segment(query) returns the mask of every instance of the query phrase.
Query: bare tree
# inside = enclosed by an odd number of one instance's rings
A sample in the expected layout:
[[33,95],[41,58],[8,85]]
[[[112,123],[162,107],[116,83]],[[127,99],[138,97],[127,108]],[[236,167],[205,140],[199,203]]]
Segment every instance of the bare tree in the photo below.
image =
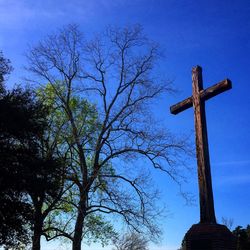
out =
[[[67,131],[62,136],[64,140],[63,144],[71,154],[71,170],[68,174],[68,180],[72,182],[74,190],[71,203],[75,209],[74,227],[72,232],[62,233],[73,242],[73,250],[80,250],[85,227],[88,216],[95,214],[112,214],[120,217],[137,232],[143,232],[155,237],[159,236],[160,231],[155,222],[160,212],[156,207],[157,192],[153,189],[149,174],[149,167],[151,166],[168,174],[174,181],[179,182],[180,173],[178,166],[182,158],[181,154],[187,150],[185,138],[178,139],[155,123],[150,112],[150,103],[160,95],[172,91],[168,82],[160,82],[155,73],[155,66],[159,57],[159,51],[157,46],[143,35],[141,27],[137,26],[120,29],[108,28],[105,33],[90,41],[85,41],[76,26],[71,25],[64,28],[57,34],[49,36],[30,51],[28,55],[29,63],[28,70],[38,76],[38,82],[42,79],[48,83],[56,96],[56,104],[65,118],[64,122],[67,126]],[[85,101],[96,104],[83,111],[81,103]]]
[[221,222],[222,220],[222,224],[229,228],[231,231],[232,229],[232,227],[234,222],[232,218],[222,217]]
[[133,232],[132,233],[123,235],[121,238],[115,239],[113,241],[114,246],[113,250],[148,250],[148,240],[140,234]]

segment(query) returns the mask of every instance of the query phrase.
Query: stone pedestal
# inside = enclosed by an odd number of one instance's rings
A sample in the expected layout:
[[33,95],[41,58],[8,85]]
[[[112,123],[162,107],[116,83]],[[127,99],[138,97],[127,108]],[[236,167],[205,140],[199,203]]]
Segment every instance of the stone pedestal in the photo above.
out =
[[212,223],[214,224],[202,223],[198,223],[200,224],[195,224],[189,229],[184,238],[183,247],[184,250],[236,250],[236,239],[227,227],[223,225]]

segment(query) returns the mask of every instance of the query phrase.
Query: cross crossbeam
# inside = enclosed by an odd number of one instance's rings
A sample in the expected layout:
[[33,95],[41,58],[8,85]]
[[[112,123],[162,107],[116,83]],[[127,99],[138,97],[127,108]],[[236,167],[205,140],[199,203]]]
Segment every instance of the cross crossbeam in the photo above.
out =
[[171,114],[177,114],[193,106],[194,110],[195,125],[196,137],[196,151],[198,170],[199,195],[200,203],[200,223],[216,223],[216,219],[215,215],[214,206],[211,175],[209,153],[207,133],[206,119],[205,110],[205,101],[223,92],[232,88],[231,80],[226,79],[204,90],[203,87],[202,72],[202,68],[199,66],[197,66],[192,69],[192,96],[170,107]]
[[[200,92],[200,96],[201,100],[207,100],[219,94],[232,88],[232,84],[230,80],[228,79],[226,79],[212,86],[205,90],[201,90]],[[172,106],[171,106],[170,110],[172,114],[177,114],[193,106],[193,98],[192,96],[188,98]]]

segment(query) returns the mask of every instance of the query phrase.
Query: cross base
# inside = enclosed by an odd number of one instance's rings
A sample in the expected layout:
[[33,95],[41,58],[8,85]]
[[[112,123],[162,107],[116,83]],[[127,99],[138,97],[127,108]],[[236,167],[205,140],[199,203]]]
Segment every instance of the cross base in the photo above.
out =
[[184,238],[183,245],[183,250],[236,250],[236,239],[234,236],[226,226],[214,223],[198,223],[200,224],[195,224],[189,229]]

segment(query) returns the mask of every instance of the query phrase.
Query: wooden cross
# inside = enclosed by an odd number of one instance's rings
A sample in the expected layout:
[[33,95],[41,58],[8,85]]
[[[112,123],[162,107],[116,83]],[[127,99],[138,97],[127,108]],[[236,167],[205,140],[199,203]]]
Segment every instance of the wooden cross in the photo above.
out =
[[222,81],[204,90],[203,88],[202,73],[202,68],[199,66],[195,66],[197,67],[192,68],[192,96],[170,107],[171,114],[177,114],[193,106],[194,110],[195,125],[196,137],[196,152],[198,168],[199,195],[200,201],[200,223],[216,223],[216,219],[215,215],[214,206],[211,175],[207,132],[205,109],[205,101],[223,92],[232,88],[231,80],[227,79]]

